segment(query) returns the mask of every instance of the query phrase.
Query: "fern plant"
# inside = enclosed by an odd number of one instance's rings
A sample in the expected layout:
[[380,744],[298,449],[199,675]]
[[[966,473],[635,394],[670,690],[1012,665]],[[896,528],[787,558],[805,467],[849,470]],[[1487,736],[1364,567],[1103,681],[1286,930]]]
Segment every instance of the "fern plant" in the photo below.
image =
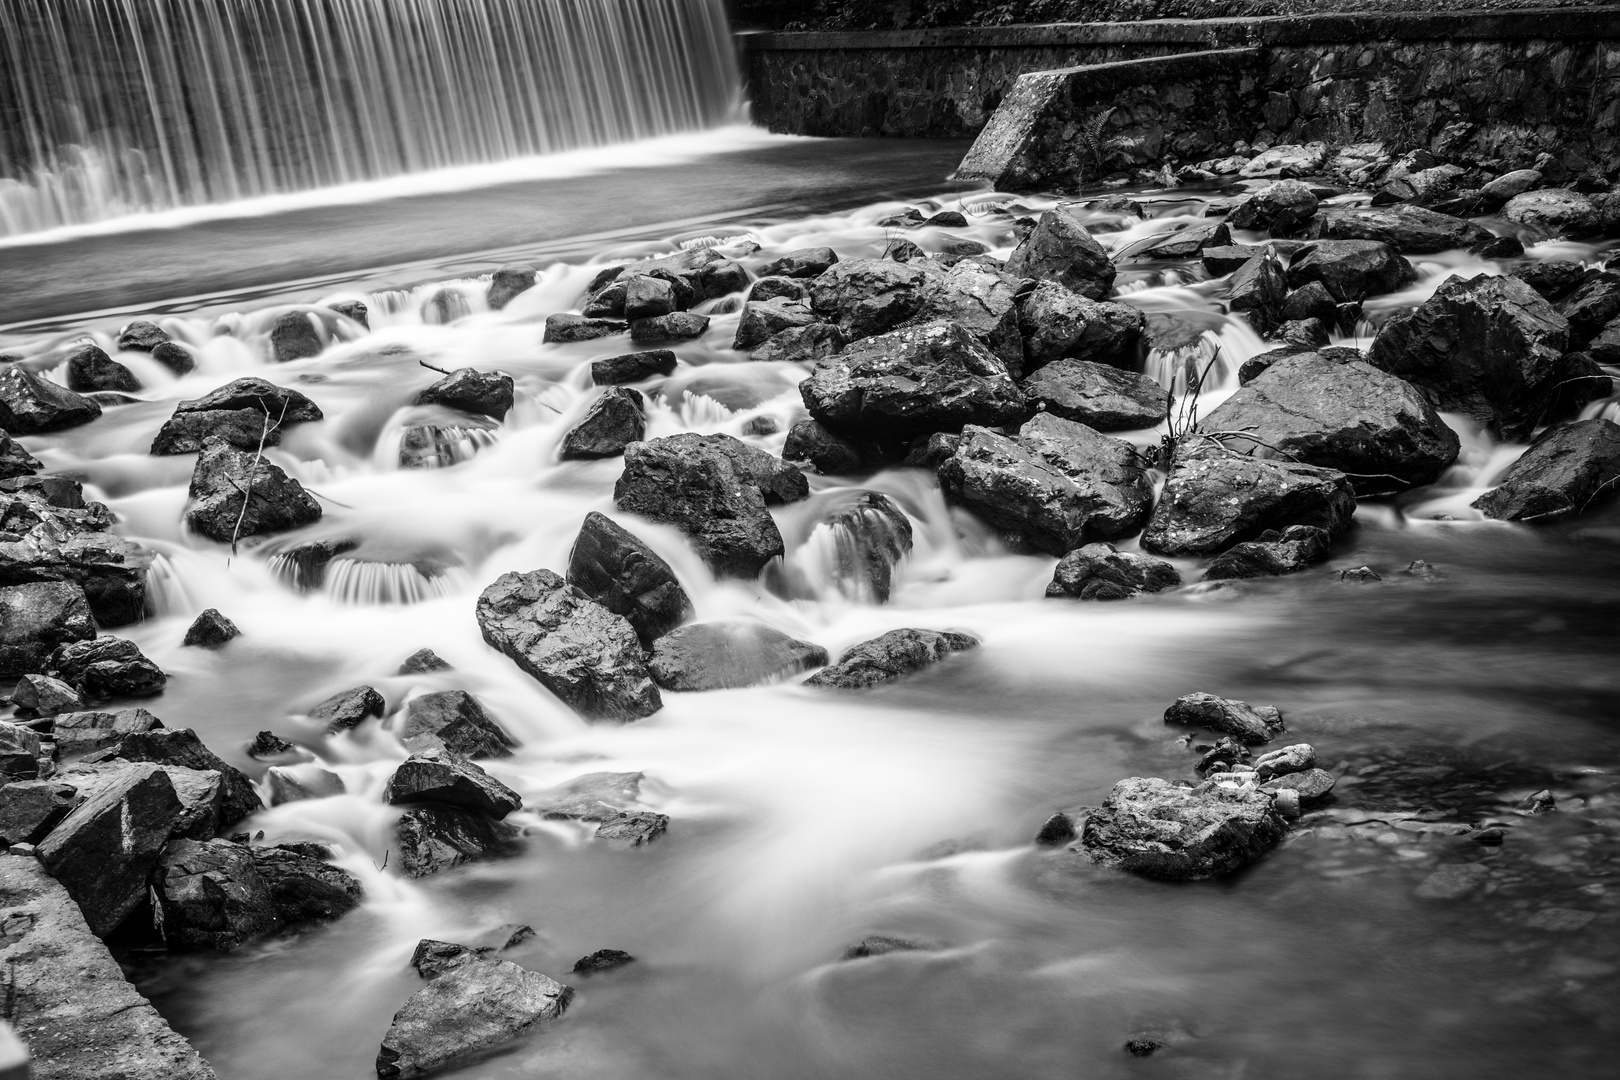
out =
[[1088,155],[1091,164],[1095,166],[1097,179],[1103,175],[1102,132],[1112,114],[1117,110],[1109,106],[1082,123],[1077,137],[1080,145],[1081,157],[1077,172],[1079,180],[1083,183],[1086,178]]

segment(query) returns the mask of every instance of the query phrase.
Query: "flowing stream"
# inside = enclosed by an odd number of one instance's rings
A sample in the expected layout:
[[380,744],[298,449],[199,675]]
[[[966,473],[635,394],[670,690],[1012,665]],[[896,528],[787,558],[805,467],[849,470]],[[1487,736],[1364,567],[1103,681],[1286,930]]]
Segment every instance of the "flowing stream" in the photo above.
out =
[[[516,921],[539,932],[511,957],[578,988],[564,1020],[456,1077],[749,1080],[1332,1076],[1352,1078],[1602,1076],[1620,1047],[1614,1004],[1620,985],[1620,667],[1620,512],[1610,509],[1542,529],[1485,521],[1467,505],[1518,454],[1455,417],[1463,456],[1435,486],[1363,505],[1326,565],[1286,578],[1098,604],[1043,599],[1054,559],[1015,553],[981,523],[945,505],[932,474],[897,467],[860,480],[811,477],[812,498],[778,511],[794,598],[711,576],[677,531],[624,518],[676,568],[702,619],[755,620],[838,651],[893,627],[965,629],[984,645],[897,685],[853,697],[794,685],[666,696],[664,710],[636,724],[588,726],[479,638],[473,600],[500,572],[563,567],[583,516],[611,505],[618,460],[558,463],[557,444],[597,393],[585,368],[625,343],[540,344],[544,317],[573,307],[601,265],[690,243],[719,243],[752,265],[798,246],[831,245],[846,258],[878,256],[895,232],[876,223],[903,204],[626,244],[578,264],[555,263],[502,312],[487,310],[484,278],[436,280],[399,288],[365,277],[323,299],[367,302],[372,329],[323,322],[330,344],[317,358],[271,366],[266,334],[287,303],[196,309],[160,319],[200,360],[183,380],[141,354],[118,354],[148,389],[88,426],[23,443],[117,511],[122,531],[157,550],[150,619],[127,632],[172,678],[150,708],[258,778],[246,741],[273,729],[345,779],[347,794],[269,808],[241,826],[268,839],[326,841],[368,890],[364,907],[330,926],[238,951],[140,962],[138,983],[227,1080],[367,1077],[390,1015],[422,983],[406,963],[419,937],[459,940]],[[1194,756],[1160,717],[1176,696],[1199,690],[1276,705],[1339,780],[1332,813],[1232,880],[1180,886],[1062,865],[1030,842],[1052,810],[1096,803],[1126,775],[1190,776]],[[668,836],[638,851],[612,850],[575,825],[514,815],[529,830],[523,854],[413,882],[389,864],[393,810],[380,791],[405,750],[382,726],[327,738],[302,717],[321,698],[363,682],[379,688],[394,714],[413,694],[466,688],[523,744],[489,772],[529,797],[588,771],[644,771],[642,803],[672,817]],[[150,458],[149,441],[176,403],[250,373],[300,389],[326,412],[266,453],[323,501],[320,524],[237,554],[181,531],[192,457]],[[648,436],[723,431],[779,453],[784,435],[743,434],[766,415],[784,432],[798,415],[802,368],[758,362],[728,348],[738,316],[716,301],[708,336],[678,348],[679,370],[650,386]],[[1215,356],[1205,409],[1234,388],[1236,365],[1265,348],[1195,262],[1123,272],[1122,300],[1175,318],[1186,333],[1148,358],[1148,371],[1177,391]],[[825,515],[867,489],[890,494],[912,519],[917,540],[886,606],[846,595],[832,578]],[[403,429],[447,420],[409,403],[437,375],[419,363],[510,372],[519,398],[504,424],[456,432],[444,468],[400,468]],[[1009,199],[931,200],[969,213],[968,229],[908,231],[927,250],[964,236],[1009,253]],[[1092,225],[1111,249],[1201,213],[1210,196],[1146,192],[1151,221],[1098,217]],[[272,556],[295,541],[357,537],[314,593],[289,587]],[[1449,273],[1499,270],[1461,254],[1419,260],[1420,283],[1371,307],[1360,344],[1389,313],[1421,301]],[[1470,900],[1422,900],[1416,887],[1443,864],[1486,862],[1492,884]],[[86,334],[115,352],[111,321],[0,340],[49,373],[54,350]],[[219,607],[244,633],[219,653],[179,645],[186,626],[205,607]],[[839,962],[842,949],[870,932],[928,941],[940,948]],[[602,947],[629,950],[638,963],[585,981],[567,976],[575,959]],[[1507,825],[1508,842],[1488,850],[1443,828],[1492,820]],[[400,677],[399,662],[426,646],[455,670]],[[1560,813],[1523,818],[1513,808],[1541,787],[1554,792]],[[1541,244],[1532,257],[1594,257],[1593,249]],[[1383,582],[1341,583],[1337,570],[1367,564]],[[1166,1044],[1147,1060],[1121,1050],[1137,1035]],[[1414,558],[1434,564],[1433,581],[1402,573]]]

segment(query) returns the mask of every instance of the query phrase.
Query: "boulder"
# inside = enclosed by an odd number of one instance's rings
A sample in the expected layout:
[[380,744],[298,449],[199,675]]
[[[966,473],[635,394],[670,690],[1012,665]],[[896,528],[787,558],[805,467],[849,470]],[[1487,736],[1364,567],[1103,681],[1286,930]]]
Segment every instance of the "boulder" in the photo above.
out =
[[324,343],[310,313],[303,311],[289,311],[278,317],[273,325],[269,339],[272,361],[279,364],[317,356],[324,348]]
[[526,574],[506,573],[482,592],[477,603],[477,618],[484,640],[514,660],[517,665],[589,721],[604,720],[626,722],[650,715],[662,707],[661,698],[648,673],[639,638],[632,625],[550,571],[540,569]]
[[266,885],[259,876],[249,847],[224,840],[201,841],[182,839],[168,844],[154,873],[152,888],[165,941],[174,949],[232,951],[248,941],[271,933],[279,927]]
[[264,779],[269,791],[269,803],[272,807],[294,802],[331,797],[347,793],[347,786],[337,774],[311,763],[287,766],[278,765],[267,768]]
[[233,622],[214,608],[209,608],[200,613],[187,630],[181,645],[187,647],[218,648],[239,636],[241,632]]
[[[194,356],[188,349],[175,342],[164,342],[156,346],[151,352],[152,358],[165,366],[177,377],[183,377],[195,369],[196,363]],[[364,325],[364,304],[358,304],[360,311],[360,320]]]
[[1153,505],[1152,487],[1138,451],[1129,443],[1100,434],[1085,425],[1042,413],[1023,425],[1015,439],[978,427],[967,428],[954,454],[938,467],[941,485],[950,500],[971,510],[996,527],[1015,533],[1036,549],[1060,556],[1092,540],[1108,540],[1135,533],[1146,522]]
[[625,467],[614,488],[618,509],[682,529],[712,570],[720,576],[754,577],[772,559],[785,551],[780,533],[766,507],[800,500],[808,496],[808,484],[802,473],[764,451],[726,435],[684,434],[632,444],[625,452]]
[[101,406],[95,402],[29,371],[16,364],[0,365],[0,428],[12,436],[43,434],[80,426],[101,416]]
[[220,828],[228,827],[260,810],[262,803],[255,787],[247,776],[221,759],[207,748],[191,728],[170,729],[158,727],[126,733],[107,755],[118,760],[139,763],[151,763],[202,772],[216,772],[220,778],[221,799],[218,824]]
[[134,393],[142,389],[141,383],[127,367],[111,358],[107,353],[92,343],[86,343],[73,348],[66,358],[66,383],[69,390],[80,393],[107,391]]
[[1069,597],[1085,600],[1122,600],[1144,593],[1156,593],[1180,587],[1183,582],[1179,573],[1170,563],[1153,557],[1117,550],[1112,544],[1092,543],[1069,552],[1060,559],[1044,595],[1051,598]]
[[491,311],[502,311],[512,300],[535,285],[537,277],[537,270],[533,266],[515,264],[500,267],[493,272],[486,295],[487,305]]
[[1589,271],[1581,263],[1570,260],[1546,260],[1529,262],[1515,268],[1509,276],[1524,282],[1545,299],[1551,302],[1559,301],[1589,279]]
[[444,972],[410,997],[393,1018],[376,1060],[377,1075],[385,1080],[400,1080],[432,1074],[490,1053],[535,1028],[561,1016],[573,994],[571,989],[541,974],[524,970],[511,962],[475,957]]
[[1006,264],[1006,272],[1013,276],[1051,281],[1090,299],[1101,300],[1110,294],[1117,273],[1107,251],[1093,238],[1082,223],[1063,206],[1042,213],[1035,227],[1016,247]]
[[413,806],[401,816],[395,828],[400,870],[408,877],[416,878],[428,876],[469,863],[503,856],[515,851],[521,832],[516,826],[467,810],[435,804]]
[[35,458],[16,440],[4,432],[0,432],[0,480],[26,477],[38,472],[44,467],[42,462]]
[[191,478],[185,521],[190,530],[221,543],[234,543],[240,538],[304,526],[321,519],[321,507],[300,484],[273,463],[258,456],[234,448],[221,438],[207,438]]
[[1314,353],[1321,357],[1335,362],[1344,363],[1363,360],[1366,356],[1360,350],[1352,347],[1329,346],[1325,347],[1304,347],[1285,345],[1254,356],[1240,364],[1238,375],[1239,386],[1244,386],[1253,381],[1279,360],[1304,353]]
[[839,506],[818,525],[817,530],[825,528],[830,535],[832,550],[831,576],[843,595],[859,602],[886,603],[890,598],[896,565],[913,549],[913,531],[910,519],[890,497],[877,492],[862,492],[856,500]]
[[1573,288],[1556,301],[1555,308],[1570,324],[1570,351],[1585,349],[1608,324],[1620,316],[1620,275],[1608,270],[1600,272],[1585,272]]
[[678,362],[675,352],[667,349],[655,349],[604,358],[593,361],[590,368],[593,383],[597,385],[616,385],[646,381],[659,376],[668,376],[674,373]]
[[604,515],[593,511],[585,517],[571,551],[567,572],[567,582],[613,614],[626,618],[644,645],[650,647],[653,641],[692,617],[693,605],[669,564],[639,538]]
[[38,734],[30,728],[14,723],[0,721],[0,787],[14,780],[29,780],[38,778],[42,745]]
[[1227,245],[1203,248],[1199,258],[1212,277],[1220,277],[1231,273],[1257,255],[1264,253],[1268,249],[1263,246]]
[[1266,576],[1279,576],[1299,571],[1326,557],[1330,551],[1331,538],[1325,530],[1316,527],[1295,525],[1281,531],[1269,530],[1253,540],[1237,544],[1218,555],[1206,570],[1205,579],[1211,581],[1244,579]]
[[611,819],[636,807],[644,772],[623,773],[596,772],[582,775],[537,797],[530,809],[549,820],[577,820],[600,823]]
[[760,277],[754,281],[746,295],[745,302],[767,301],[781,298],[808,303],[811,297],[810,288],[806,280],[781,276]]
[[62,884],[78,905],[92,933],[105,938],[146,898],[147,881],[158,863],[182,807],[167,773],[160,766],[147,764],[129,770],[74,809],[39,845],[38,856],[47,871]]
[[466,366],[456,370],[420,391],[413,400],[417,406],[437,405],[475,415],[486,416],[502,422],[515,403],[515,383],[511,376],[498,372],[483,372]]
[[1533,169],[1521,169],[1508,172],[1482,185],[1480,192],[1483,197],[1496,204],[1501,204],[1539,185],[1543,178],[1542,173]]
[[1293,524],[1317,526],[1332,535],[1347,526],[1356,508],[1354,490],[1348,479],[1337,471],[1306,465],[1217,453],[1212,456],[1178,460],[1141,538],[1143,549],[1164,555],[1212,555],[1271,530],[1282,530]]
[[340,692],[321,701],[309,711],[309,718],[312,723],[320,725],[329,735],[355,728],[367,718],[383,716],[386,710],[386,701],[380,693],[368,684]]
[[1317,212],[1318,200],[1309,185],[1290,179],[1281,181],[1242,197],[1229,209],[1227,221],[1232,227],[1249,230],[1268,230],[1283,233],[1293,230]]
[[1577,238],[1595,235],[1601,232],[1601,218],[1598,209],[1587,196],[1569,189],[1543,189],[1523,192],[1511,197],[1501,209],[1501,217],[1555,236]]
[[296,757],[299,753],[298,747],[269,730],[260,730],[247,745],[247,751],[250,756],[258,760],[275,760],[291,756]]
[[1306,238],[1317,240],[1372,240],[1384,242],[1403,255],[1424,254],[1467,248],[1493,239],[1488,230],[1468,220],[1409,205],[1392,205],[1381,207],[1321,209],[1311,219],[1305,229]]
[[598,974],[625,966],[636,960],[632,955],[621,950],[611,949],[601,949],[578,960],[571,970],[573,974],[584,976]]
[[1327,160],[1327,147],[1321,141],[1302,144],[1282,144],[1259,152],[1238,170],[1245,177],[1274,175],[1288,177],[1307,176],[1323,168]]
[[654,643],[648,668],[655,682],[665,690],[700,691],[745,687],[784,678],[828,662],[827,650],[809,642],[797,640],[768,626],[752,623],[697,623],[675,629]]
[[410,963],[422,978],[430,980],[473,958],[487,955],[495,951],[493,947],[477,949],[464,945],[432,939],[421,939],[414,950]]
[[1296,792],[1300,803],[1307,805],[1319,802],[1331,793],[1336,784],[1336,779],[1333,774],[1319,768],[1308,768],[1303,770],[1290,772],[1265,781],[1259,785],[1262,792],[1274,796],[1285,789]]
[[847,339],[854,340],[884,333],[913,318],[922,308],[929,275],[921,266],[881,259],[842,260],[811,281],[811,306],[815,312],[836,323]]
[[842,351],[848,343],[849,337],[838,326],[830,324],[815,324],[781,331],[753,352],[753,360],[760,363],[784,363],[813,366]]
[[451,670],[452,666],[441,658],[431,648],[423,648],[412,654],[404,660],[395,674],[402,675],[423,674]]
[[597,318],[567,313],[558,313],[547,317],[543,335],[543,343],[573,343],[594,340],[623,333],[629,329],[628,323],[613,319]]
[[1390,320],[1380,331],[1367,357],[1369,363],[1417,386],[1437,409],[1464,413],[1502,439],[1522,440],[1538,425],[1559,418],[1608,389],[1589,382],[1570,382],[1571,377],[1585,373],[1583,365],[1564,356],[1569,344],[1569,323],[1529,286],[1513,277],[1482,275],[1469,280],[1450,278],[1423,304]]
[[831,247],[793,249],[784,255],[761,266],[758,272],[761,278],[776,276],[791,278],[814,278],[824,273],[840,260],[837,254]]
[[821,323],[821,319],[807,303],[782,297],[766,301],[752,300],[745,302],[732,345],[732,349],[749,350],[763,344],[776,334],[786,330]]
[[1382,494],[1433,483],[1457,458],[1460,441],[1416,387],[1361,360],[1344,362],[1312,352],[1284,356],[1199,421],[1198,431],[1242,434],[1222,439],[1226,449],[1260,458],[1293,461],[1335,469],[1347,474],[1358,495]]
[[0,802],[0,842],[7,845],[38,844],[72,809],[76,800],[76,789],[71,785],[54,780],[22,779],[5,782]]
[[806,462],[823,476],[842,476],[853,475],[880,461],[884,456],[880,447],[869,440],[847,437],[832,431],[814,419],[806,419],[796,422],[790,429],[783,444],[783,460],[790,462]]
[[819,367],[799,388],[810,415],[834,432],[892,442],[904,441],[935,431],[957,431],[967,424],[996,425],[1020,421],[1028,412],[1027,403],[1002,362],[956,323],[934,322],[858,341]]
[[[210,839],[217,835],[221,826],[222,776],[213,770],[202,771],[175,765],[160,765],[170,783],[180,808],[169,829],[169,838]],[[90,756],[62,770],[61,779],[77,788],[81,801],[93,799],[103,791],[124,781],[150,764],[116,760],[107,757],[115,751]]]
[[856,645],[844,653],[836,664],[822,669],[805,682],[806,686],[847,690],[860,690],[895,681],[942,661],[954,653],[978,647],[978,639],[968,634],[908,628],[891,631]]
[[1279,710],[1269,706],[1253,706],[1248,703],[1200,692],[1180,697],[1164,714],[1165,724],[1207,728],[1229,736],[1245,745],[1261,745],[1285,730]]
[[1268,780],[1278,776],[1305,771],[1314,767],[1317,759],[1314,747],[1307,743],[1299,743],[1268,752],[1255,759],[1253,764],[1257,774],[1262,781]]
[[936,949],[940,946],[913,940],[885,935],[872,934],[845,948],[840,959],[844,961],[882,956],[897,952],[909,952]]
[[94,616],[103,626],[112,627],[137,621],[145,616],[147,572],[153,553],[111,531],[115,518],[104,504],[84,501],[79,483],[62,477],[29,477],[0,481],[0,519],[4,519],[4,533],[0,535],[0,587],[60,581],[77,583]]
[[636,319],[630,323],[630,335],[632,340],[638,342],[655,342],[692,340],[701,337],[709,328],[711,318],[686,311],[676,311],[667,314]]
[[54,581],[0,587],[0,677],[46,672],[52,653],[62,644],[92,639],[96,636],[96,626],[83,590],[77,583]]
[[1264,330],[1276,322],[1287,293],[1287,284],[1280,262],[1269,251],[1251,259],[1232,274],[1227,287],[1227,302],[1231,311],[1247,313],[1256,326]]
[[522,797],[469,760],[442,748],[434,748],[413,754],[394,771],[384,791],[384,801],[391,805],[408,805],[424,803],[453,806],[499,820],[521,807]]
[[592,403],[580,421],[565,434],[559,449],[559,460],[594,460],[622,455],[629,444],[642,440],[645,433],[645,403],[640,391],[625,387],[611,387]]
[[173,455],[199,452],[209,436],[217,436],[239,449],[251,452],[262,446],[277,446],[287,425],[323,420],[323,413],[316,404],[303,394],[256,377],[236,379],[198,399],[182,400],[154,438],[150,452],[155,455]]
[[1160,880],[1187,881],[1224,876],[1253,862],[1281,840],[1287,828],[1285,820],[1272,808],[1272,797],[1253,788],[1236,788],[1206,782],[1195,788],[1183,787],[1164,779],[1132,777],[1118,782],[1100,807],[1086,818],[1079,843],[1069,850],[1080,850],[1093,863]]
[[1020,327],[1020,301],[1029,287],[1028,282],[977,262],[959,261],[942,275],[932,277],[924,293],[923,305],[911,322],[918,325],[939,321],[952,322],[961,327],[1001,360],[1015,378],[1024,371],[1024,347]]
[[146,320],[134,320],[121,329],[116,340],[117,350],[152,353],[160,346],[173,340],[170,334],[154,323]]
[[26,674],[19,680],[11,695],[11,702],[20,717],[50,717],[83,709],[84,703],[78,692],[71,686],[57,679],[37,674]]
[[617,814],[603,821],[598,827],[595,834],[596,838],[624,847],[634,848],[643,846],[666,834],[670,819],[664,814],[640,811],[631,811]]
[[[441,747],[466,758],[502,758],[511,756],[516,743],[488,714],[476,698],[462,690],[449,690],[418,696],[409,702],[398,734],[407,749],[418,752]],[[480,624],[484,621],[480,599]]]
[[1472,505],[1489,517],[1504,520],[1547,523],[1575,516],[1620,494],[1620,426],[1606,419],[1595,418],[1555,427],[1536,440],[1510,467],[1497,486],[1475,500]]
[[52,677],[60,679],[90,699],[130,696],[151,696],[161,693],[167,681],[167,675],[144,655],[132,641],[106,636],[90,640],[72,642],[58,646],[51,656],[49,670]]
[[1288,294],[1281,307],[1280,316],[1286,322],[1315,320],[1325,327],[1335,326],[1339,320],[1338,301],[1320,281],[1309,281]]
[[1229,226],[1223,222],[1210,222],[1182,227],[1178,230],[1147,238],[1144,246],[1135,251],[1136,259],[1178,261],[1201,257],[1201,253],[1208,249],[1230,247],[1232,243]]
[[1137,309],[1121,303],[1093,301],[1054,284],[1042,282],[1025,300],[1019,315],[1019,327],[1022,334],[1025,372],[1034,371],[1065,357],[1130,369],[1137,367],[1144,353],[1145,316]]
[[158,718],[145,709],[135,708],[111,712],[99,711],[87,711],[63,714],[55,717],[53,726],[58,755],[63,757],[87,753],[117,744],[125,735],[155,730],[164,726]]
[[250,847],[259,876],[268,888],[273,911],[283,927],[299,926],[314,922],[331,920],[359,906],[363,898],[363,889],[359,881],[344,871],[303,850],[321,847],[313,844],[287,844],[268,847]]

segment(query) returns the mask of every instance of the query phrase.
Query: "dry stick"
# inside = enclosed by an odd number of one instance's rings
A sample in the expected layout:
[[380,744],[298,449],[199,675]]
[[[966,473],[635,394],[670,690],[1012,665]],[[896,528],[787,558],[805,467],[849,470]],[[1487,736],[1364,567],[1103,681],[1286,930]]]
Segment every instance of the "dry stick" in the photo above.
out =
[[[264,413],[264,423],[257,449],[248,474],[247,488],[243,490],[244,500],[232,533],[231,552],[233,557],[237,554],[239,537],[251,499],[253,485],[256,478],[256,470],[271,428],[269,411],[260,397],[259,402]],[[275,428],[279,431],[290,399],[284,399],[280,416],[276,420]],[[233,486],[241,487],[232,479]]]
[[423,360],[418,360],[419,365],[430,370],[449,376],[454,374],[453,372],[442,368]]

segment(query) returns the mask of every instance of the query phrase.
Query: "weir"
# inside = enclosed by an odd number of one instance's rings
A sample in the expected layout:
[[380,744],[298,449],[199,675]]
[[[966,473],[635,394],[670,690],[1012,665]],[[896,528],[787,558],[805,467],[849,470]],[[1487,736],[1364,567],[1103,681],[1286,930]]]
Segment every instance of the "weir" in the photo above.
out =
[[160,209],[215,203],[636,140],[713,126],[737,115],[741,88],[722,0],[488,0],[319,0],[298,4],[265,4],[252,0],[0,0],[0,236]]

